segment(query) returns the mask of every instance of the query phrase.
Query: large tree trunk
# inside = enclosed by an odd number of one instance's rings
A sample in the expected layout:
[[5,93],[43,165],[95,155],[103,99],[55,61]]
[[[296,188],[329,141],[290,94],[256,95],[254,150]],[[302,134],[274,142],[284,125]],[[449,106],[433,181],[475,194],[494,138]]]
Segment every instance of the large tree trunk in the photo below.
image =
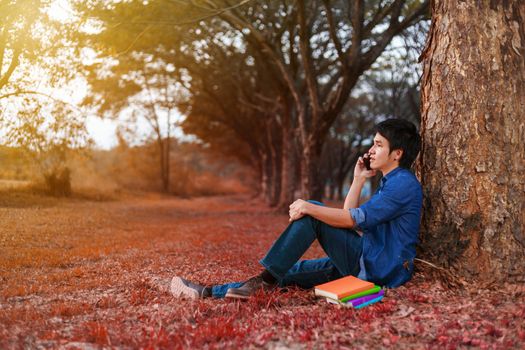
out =
[[525,3],[521,1],[453,1],[435,0],[432,9],[432,24],[426,48],[422,56],[424,60],[424,73],[422,85],[422,131],[423,145],[419,167],[425,194],[424,213],[422,224],[422,246],[424,252],[437,256],[442,265],[455,267],[463,276],[500,281],[525,279],[525,128],[524,120],[525,92]]

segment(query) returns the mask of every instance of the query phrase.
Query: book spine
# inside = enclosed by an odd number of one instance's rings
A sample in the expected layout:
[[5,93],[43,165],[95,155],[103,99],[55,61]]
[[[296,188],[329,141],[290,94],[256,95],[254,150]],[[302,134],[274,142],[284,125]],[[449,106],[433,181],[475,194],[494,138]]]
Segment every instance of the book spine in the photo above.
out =
[[354,307],[355,309],[359,309],[364,307],[375,303],[380,301],[383,297],[383,295],[380,296],[376,298],[363,303]]
[[381,287],[377,286],[375,286],[375,287],[368,290],[362,292],[356,293],[352,295],[345,297],[340,300],[342,302],[346,302],[364,296],[377,293],[380,291],[381,291]]
[[351,303],[354,307],[363,303],[367,302],[376,298],[384,295],[384,290],[381,290],[377,293],[376,293],[369,295],[364,296],[348,301],[348,303]]

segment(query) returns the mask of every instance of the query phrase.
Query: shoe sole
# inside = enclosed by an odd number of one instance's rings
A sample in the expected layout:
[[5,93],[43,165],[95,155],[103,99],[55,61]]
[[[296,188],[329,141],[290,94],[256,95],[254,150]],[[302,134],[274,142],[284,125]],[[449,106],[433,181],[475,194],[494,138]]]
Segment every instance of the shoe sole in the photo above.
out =
[[170,289],[170,290],[173,296],[179,298],[186,298],[194,300],[199,299],[199,295],[197,291],[191,288],[186,286],[180,277],[175,277],[171,280]]
[[225,296],[225,298],[236,299],[242,300],[246,300],[250,298],[250,296],[246,296],[233,293],[230,293],[229,290],[228,290]]

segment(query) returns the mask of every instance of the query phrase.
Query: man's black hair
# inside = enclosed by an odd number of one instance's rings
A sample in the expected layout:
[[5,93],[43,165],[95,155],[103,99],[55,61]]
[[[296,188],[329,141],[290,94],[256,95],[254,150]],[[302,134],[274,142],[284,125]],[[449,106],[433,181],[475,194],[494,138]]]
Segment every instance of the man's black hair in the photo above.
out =
[[386,138],[389,142],[390,149],[390,153],[394,150],[399,149],[403,150],[403,154],[399,162],[400,167],[409,169],[419,153],[421,145],[421,140],[416,127],[412,122],[406,120],[393,118],[395,119],[388,119],[376,125],[374,131]]

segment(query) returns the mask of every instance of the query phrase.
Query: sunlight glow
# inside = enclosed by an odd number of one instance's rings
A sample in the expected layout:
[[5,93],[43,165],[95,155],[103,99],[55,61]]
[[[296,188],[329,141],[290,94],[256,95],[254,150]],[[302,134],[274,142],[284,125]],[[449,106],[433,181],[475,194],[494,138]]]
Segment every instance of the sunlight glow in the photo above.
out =
[[114,147],[119,143],[116,137],[117,123],[113,120],[106,119],[102,119],[96,116],[88,116],[86,122],[86,127],[89,135],[93,140],[97,148],[101,149],[108,150]]
[[75,16],[74,12],[68,0],[56,0],[52,3],[48,9],[48,13],[51,18],[59,21],[64,23],[72,20]]

